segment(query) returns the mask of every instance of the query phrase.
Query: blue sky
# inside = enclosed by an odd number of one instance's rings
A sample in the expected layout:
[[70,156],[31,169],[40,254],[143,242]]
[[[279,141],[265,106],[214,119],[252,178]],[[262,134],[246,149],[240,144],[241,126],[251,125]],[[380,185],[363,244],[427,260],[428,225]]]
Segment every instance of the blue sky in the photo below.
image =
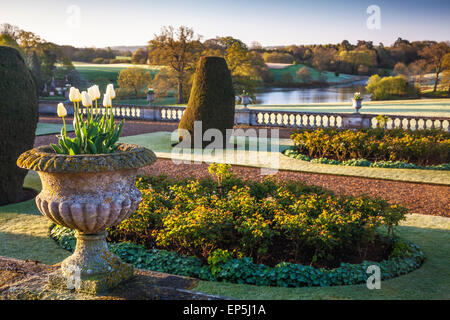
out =
[[[0,23],[7,22],[36,33],[48,41],[82,47],[116,45],[143,45],[166,24],[176,26],[183,25],[190,26],[205,39],[221,36],[232,36],[240,39],[249,44],[253,41],[257,41],[263,45],[278,45],[324,43],[337,43],[345,39],[353,43],[359,40],[372,40],[376,44],[382,42],[386,45],[391,44],[399,37],[411,40],[430,40],[445,41],[450,40],[450,0],[411,0],[407,1],[391,0],[378,1],[374,0],[315,0],[311,1],[297,0],[260,0],[256,1],[242,0],[155,0],[151,1],[115,0],[104,1],[42,0],[37,1],[23,0],[6,1],[2,0],[0,4]],[[381,28],[377,30],[367,28],[366,21],[369,16],[366,11],[369,5],[378,5],[381,13]],[[79,15],[75,14],[79,7]]]

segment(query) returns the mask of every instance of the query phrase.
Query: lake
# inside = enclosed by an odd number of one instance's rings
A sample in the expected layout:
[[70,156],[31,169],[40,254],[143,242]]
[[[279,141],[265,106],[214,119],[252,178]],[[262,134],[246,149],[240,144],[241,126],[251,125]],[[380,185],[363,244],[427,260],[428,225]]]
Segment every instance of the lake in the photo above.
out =
[[256,94],[256,104],[267,105],[286,105],[312,103],[327,103],[346,102],[351,103],[351,99],[355,92],[361,92],[365,101],[370,100],[370,96],[365,93],[365,81],[362,83],[355,84],[344,86],[345,85],[319,88],[298,88],[294,89],[280,88],[271,88],[265,91]]

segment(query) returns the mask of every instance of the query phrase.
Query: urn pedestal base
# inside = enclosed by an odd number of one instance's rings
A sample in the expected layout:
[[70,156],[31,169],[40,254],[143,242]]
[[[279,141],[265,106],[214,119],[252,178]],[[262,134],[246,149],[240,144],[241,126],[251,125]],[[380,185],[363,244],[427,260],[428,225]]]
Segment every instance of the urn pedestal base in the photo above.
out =
[[100,294],[116,286],[120,283],[132,277],[134,269],[132,265],[125,263],[117,256],[108,250],[106,240],[107,232],[102,232],[94,234],[88,234],[77,232],[77,245],[74,253],[62,262],[60,271],[50,276],[49,281],[50,286],[78,291],[96,295]]

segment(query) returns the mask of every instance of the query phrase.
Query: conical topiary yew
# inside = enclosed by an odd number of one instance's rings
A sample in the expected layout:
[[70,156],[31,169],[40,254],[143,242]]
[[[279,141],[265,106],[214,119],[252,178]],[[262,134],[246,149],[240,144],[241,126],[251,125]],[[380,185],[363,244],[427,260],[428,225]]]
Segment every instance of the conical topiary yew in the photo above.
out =
[[[195,132],[195,134],[201,134],[202,138],[206,130],[214,128],[219,130],[224,138],[223,145],[225,146],[226,129],[232,129],[234,124],[235,98],[231,75],[225,60],[220,57],[202,57],[198,64],[188,104],[181,120],[178,128],[187,130],[191,136],[191,145],[194,146],[195,137],[194,135],[194,121],[202,121],[202,128],[201,132]],[[201,144],[203,148],[211,142],[206,141]],[[201,140],[200,136],[196,138]]]
[[38,117],[38,101],[35,82],[22,57],[16,49],[4,46],[0,46],[0,205],[15,202],[21,200],[23,183],[27,171],[16,166],[16,162],[20,154],[33,147]]

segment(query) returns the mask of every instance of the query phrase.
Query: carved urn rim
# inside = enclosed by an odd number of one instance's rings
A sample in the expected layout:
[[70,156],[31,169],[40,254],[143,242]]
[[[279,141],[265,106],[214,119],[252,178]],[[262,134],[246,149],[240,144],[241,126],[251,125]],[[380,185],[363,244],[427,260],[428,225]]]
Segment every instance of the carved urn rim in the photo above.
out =
[[86,154],[74,155],[58,154],[48,145],[37,147],[24,152],[19,157],[17,161],[18,166],[25,169],[43,172],[56,173],[93,173],[124,170],[137,169],[155,162],[157,158],[154,152],[146,148],[134,144],[120,143],[115,153],[105,154]]

